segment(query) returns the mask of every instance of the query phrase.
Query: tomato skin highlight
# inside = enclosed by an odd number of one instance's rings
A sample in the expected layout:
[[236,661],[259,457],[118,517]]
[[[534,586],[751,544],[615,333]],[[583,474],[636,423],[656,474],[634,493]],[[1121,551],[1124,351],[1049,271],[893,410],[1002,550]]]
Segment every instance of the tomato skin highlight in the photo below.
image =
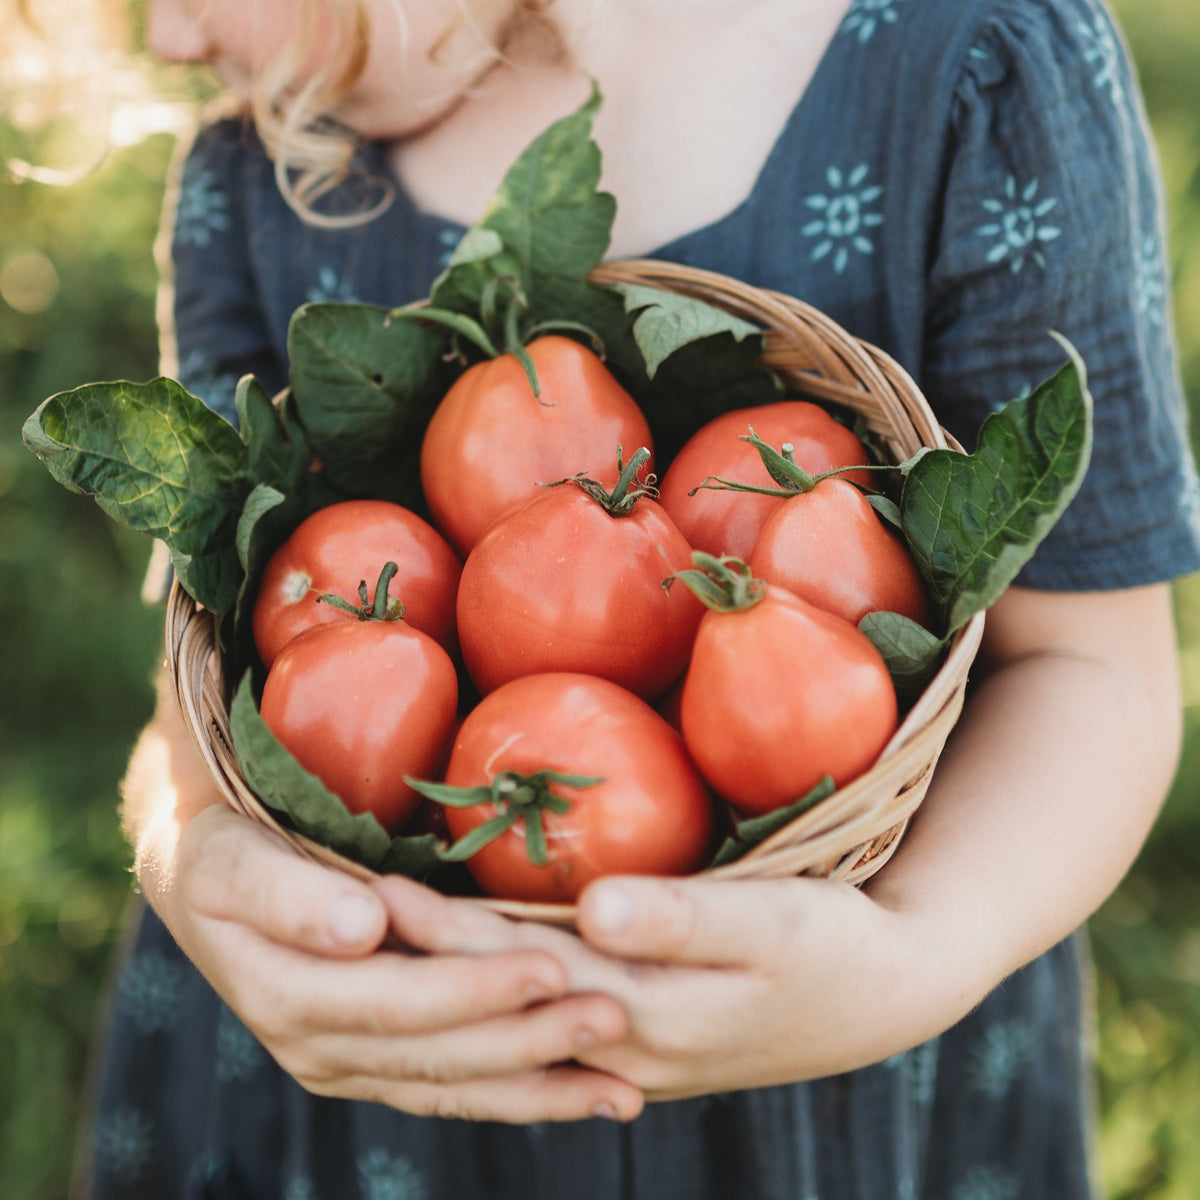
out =
[[[683,875],[701,868],[711,854],[715,823],[710,792],[689,757],[680,736],[640,698],[608,681],[576,673],[527,676],[507,684],[486,697],[465,719],[452,750],[445,782],[456,787],[486,786],[505,770],[529,775],[543,769],[604,780],[583,789],[555,783],[554,791],[572,803],[568,813],[543,812],[549,862],[539,867],[529,862],[522,820],[465,861],[469,870],[488,895],[530,901],[573,902],[588,882],[607,874]],[[446,823],[456,840],[496,815],[494,804],[446,808]]]
[[838,476],[819,481],[811,491],[798,493],[782,502],[767,519],[748,561],[753,574],[857,625],[868,612],[895,611],[928,628],[932,619],[926,587],[916,564],[900,537],[891,531],[855,486]]
[[685,588],[663,589],[662,579],[690,565],[691,548],[661,507],[644,495],[625,516],[613,516],[574,483],[547,490],[495,524],[474,547],[465,562],[457,600],[457,620],[464,664],[483,695],[522,675],[575,671],[608,679],[650,701],[656,698],[684,673],[703,607]]
[[610,487],[616,480],[615,458],[618,445],[630,453],[641,445],[653,450],[649,425],[636,403],[591,350],[567,337],[548,335],[534,340],[526,347],[536,367],[542,397],[535,397],[519,361],[510,354],[469,367],[448,391],[431,418],[422,443],[420,462],[422,487],[435,524],[463,557],[497,519],[538,492],[538,483],[549,483],[583,472]]
[[354,601],[360,581],[374,582],[384,562],[395,561],[399,568],[392,587],[405,606],[405,622],[436,639],[452,656],[458,649],[453,615],[461,564],[451,546],[427,521],[400,505],[378,500],[350,500],[328,506],[308,516],[267,562],[251,618],[256,649],[267,669],[288,642],[309,627],[356,619],[331,605],[316,602],[326,592]]
[[426,776],[439,770],[455,725],[458,692],[457,675],[451,658],[432,638],[399,620],[342,622],[315,627],[293,638],[275,659],[264,686],[259,712],[266,724],[306,770],[315,775],[355,813],[373,812],[388,833],[394,833],[412,816],[420,799],[402,776]]
[[869,639],[850,623],[770,584],[763,599],[746,610],[706,613],[700,626],[679,705],[684,742],[702,774],[720,795],[743,812],[760,815],[801,799],[828,773],[840,788],[870,768],[898,726],[898,710],[894,688],[883,659]]
[[[834,468],[869,463],[867,450],[853,432],[838,423],[819,405],[805,401],[780,401],[770,404],[730,411],[709,422],[690,438],[671,463],[660,484],[660,502],[694,549],[747,559],[767,518],[775,511],[783,498],[702,488],[692,497],[688,493],[711,475],[765,487],[776,487],[755,448],[741,439],[751,426],[760,438],[776,448],[785,442],[793,444],[795,461],[808,473],[816,476]],[[868,487],[872,482],[870,471],[847,473]]]

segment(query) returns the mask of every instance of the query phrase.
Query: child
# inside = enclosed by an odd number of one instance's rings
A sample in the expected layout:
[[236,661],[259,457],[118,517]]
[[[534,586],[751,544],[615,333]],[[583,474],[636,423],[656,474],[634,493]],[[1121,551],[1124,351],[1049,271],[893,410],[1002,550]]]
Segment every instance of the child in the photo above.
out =
[[[175,334],[183,383],[221,407],[244,370],[274,389],[286,382],[286,320],[308,298],[403,303],[422,295],[521,147],[599,84],[606,100],[594,128],[618,210],[612,256],[653,254],[803,297],[910,369],[948,428],[969,444],[985,414],[1061,365],[1047,328],[1064,331],[1085,355],[1097,404],[1095,460],[1082,492],[1017,583],[991,611],[973,693],[920,813],[893,861],[861,891],[825,881],[602,880],[583,894],[580,937],[491,915],[397,877],[370,887],[303,860],[222,804],[166,696],[133,755],[124,814],[148,908],[119,990],[96,1119],[93,1197],[478,1198],[531,1197],[1078,1200],[1090,1196],[1089,1085],[1081,1028],[1087,988],[1073,932],[1109,893],[1132,861],[1169,784],[1181,734],[1168,580],[1200,567],[1200,527],[1163,289],[1160,192],[1135,80],[1107,12],[1094,0],[550,0],[149,0],[149,43],[165,59],[210,61],[256,118],[218,122],[201,132],[183,170],[174,222]],[[345,126],[365,139],[348,169]],[[381,949],[390,931],[406,950]]]

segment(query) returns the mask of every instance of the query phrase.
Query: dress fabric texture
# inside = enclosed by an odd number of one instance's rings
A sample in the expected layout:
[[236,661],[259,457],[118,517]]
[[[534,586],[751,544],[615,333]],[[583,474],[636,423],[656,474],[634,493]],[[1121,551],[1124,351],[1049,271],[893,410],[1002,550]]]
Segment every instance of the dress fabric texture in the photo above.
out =
[[[747,199],[728,215],[654,253],[801,297],[893,356],[915,377],[947,428],[970,448],[985,416],[1062,366],[1063,353],[1046,331],[1061,330],[1084,355],[1096,404],[1095,456],[1082,491],[1018,581],[1036,589],[1082,590],[1127,587],[1177,577],[1200,568],[1200,521],[1168,311],[1161,187],[1135,77],[1109,13],[1094,0],[854,0]],[[518,1127],[411,1117],[379,1106],[314,1098],[286,1076],[186,960],[160,922],[144,911],[114,992],[93,1121],[89,1189],[94,1200],[535,1200],[566,1195],[586,1200],[1086,1200],[1092,1197],[1087,961],[1080,936],[1068,939],[1007,980],[955,1028],[914,1050],[843,1077],[651,1106],[629,1127],[598,1121]],[[358,229],[331,231],[305,226],[282,202],[262,146],[245,122],[225,120],[203,129],[183,166],[174,229],[176,331],[181,382],[232,420],[234,383],[249,370],[272,392],[285,384],[287,319],[303,301],[408,302],[425,295],[464,230],[416,208],[400,189],[382,217]],[[334,201],[350,210],[394,184],[381,149],[370,146]]]

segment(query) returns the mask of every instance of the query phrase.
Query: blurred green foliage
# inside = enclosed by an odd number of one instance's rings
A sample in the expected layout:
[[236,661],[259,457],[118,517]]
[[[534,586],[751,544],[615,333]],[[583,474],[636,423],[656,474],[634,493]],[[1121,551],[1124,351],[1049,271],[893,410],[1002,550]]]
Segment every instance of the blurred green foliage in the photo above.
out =
[[[136,602],[149,546],[118,529],[92,505],[59,489],[19,442],[20,423],[43,397],[97,377],[145,379],[156,373],[153,242],[171,143],[159,135],[120,152],[82,183],[63,190],[9,182],[0,187],[0,549],[0,688],[5,718],[0,723],[0,1191],[7,1200],[58,1200],[66,1195],[93,1040],[130,897],[129,856],[116,822],[117,786],[131,744],[152,706],[151,675],[160,655],[161,616]],[[1180,774],[1160,821],[1127,881],[1091,923],[1098,975],[1101,1148],[1104,1175],[1114,1200],[1191,1200],[1200,1195],[1200,806],[1200,577],[1177,586],[1188,732]],[[1195,436],[1200,432],[1200,20],[1194,0],[1115,0],[1142,78],[1166,179],[1179,341]]]

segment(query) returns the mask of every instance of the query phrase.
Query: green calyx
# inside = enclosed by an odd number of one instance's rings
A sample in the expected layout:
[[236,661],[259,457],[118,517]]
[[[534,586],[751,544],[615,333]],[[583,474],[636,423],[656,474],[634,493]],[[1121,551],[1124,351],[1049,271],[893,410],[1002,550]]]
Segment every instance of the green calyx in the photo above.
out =
[[[773,488],[740,482],[717,476],[710,476],[688,494],[693,496],[701,489],[738,491],[784,497],[810,491],[823,480],[850,472],[867,471],[891,471],[896,469],[888,465],[857,464],[835,468],[816,476],[810,474],[797,464],[794,457],[794,448],[791,443],[783,443],[779,451],[759,438],[751,426],[747,435],[739,435],[740,439],[749,443],[757,450],[766,470],[778,486]],[[861,484],[855,484],[864,491]]]
[[391,581],[398,572],[397,563],[388,561],[382,569],[375,590],[373,599],[369,597],[366,580],[360,581],[358,592],[360,604],[356,605],[335,594],[328,593],[318,596],[318,601],[354,615],[361,621],[376,620],[382,621],[402,619],[406,610],[405,606],[397,597],[389,597],[388,590]]
[[530,863],[540,866],[548,862],[546,837],[542,814],[547,810],[562,815],[570,810],[571,802],[553,792],[550,785],[555,783],[577,788],[591,787],[604,781],[601,777],[572,776],[549,770],[541,770],[527,776],[514,771],[500,772],[489,785],[467,788],[429,782],[405,776],[404,781],[422,796],[435,802],[455,807],[472,807],[479,804],[492,804],[498,811],[497,815],[460,839],[440,855],[445,862],[463,862],[523,819],[525,823],[526,848]]
[[597,333],[582,323],[565,319],[528,321],[529,302],[516,275],[506,274],[491,279],[483,289],[479,302],[479,320],[453,310],[430,307],[408,307],[393,309],[388,315],[388,320],[401,319],[431,322],[448,328],[453,333],[454,357],[465,359],[460,340],[464,338],[477,347],[490,359],[500,358],[504,353],[511,354],[521,364],[535,397],[541,403],[540,386],[535,365],[526,347],[534,338],[553,331],[567,331],[581,333],[588,337],[597,356],[603,359],[605,355],[604,343]]
[[681,580],[706,607],[713,611],[725,613],[743,611],[752,607],[765,597],[767,589],[765,581],[754,578],[748,565],[741,559],[731,556],[716,557],[700,551],[692,551],[692,561],[696,569],[677,572],[663,581],[663,587],[668,590],[675,580]]
[[623,462],[623,448],[618,444],[617,455],[618,479],[610,491],[601,483],[588,477],[583,473],[540,486],[555,487],[573,483],[579,487],[612,517],[622,517],[632,512],[638,500],[644,497],[656,499],[659,495],[654,474],[649,474],[640,481],[637,476],[642,466],[649,461],[651,454],[648,448],[640,447],[627,464]]

